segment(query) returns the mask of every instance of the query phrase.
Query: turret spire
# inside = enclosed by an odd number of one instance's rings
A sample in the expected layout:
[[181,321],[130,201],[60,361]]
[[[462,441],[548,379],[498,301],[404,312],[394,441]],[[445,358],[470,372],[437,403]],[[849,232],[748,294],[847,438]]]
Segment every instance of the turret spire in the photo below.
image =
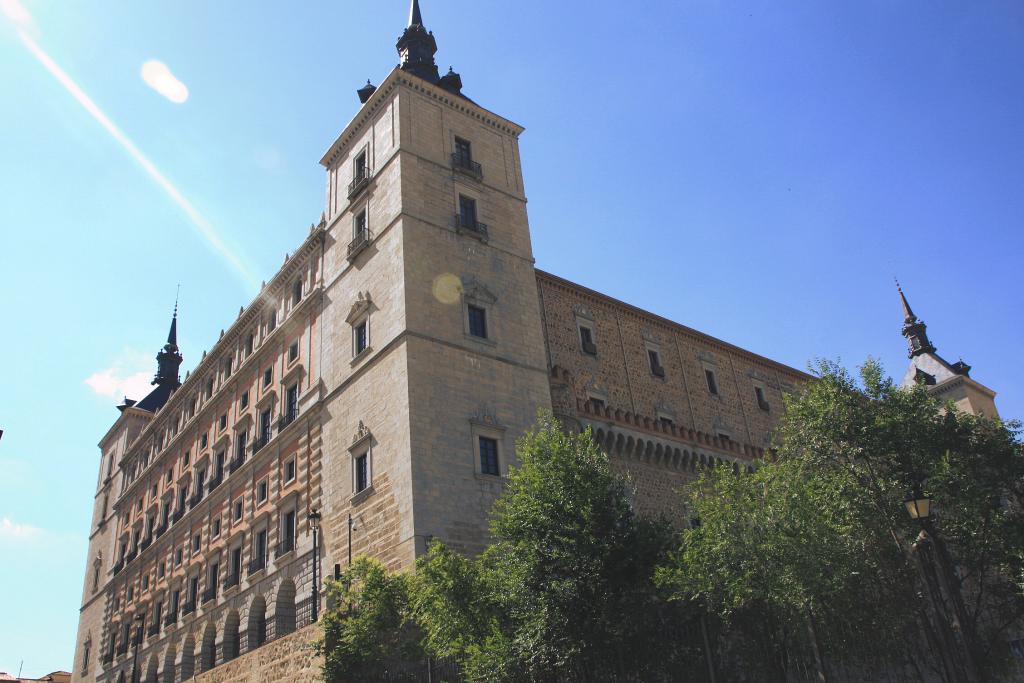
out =
[[423,25],[422,17],[418,0],[412,0],[410,10],[409,20],[408,24],[410,27],[414,25]]
[[409,15],[409,24],[398,41],[396,47],[401,58],[400,68],[434,84],[440,79],[434,57],[437,51],[436,42],[431,32],[427,31],[424,26],[418,0],[412,0]]
[[909,347],[908,356],[912,358],[925,353],[935,353],[936,347],[928,340],[925,323],[919,320],[913,312],[898,280],[896,280],[897,289],[900,296],[904,317],[904,324],[902,330],[902,335],[907,338]]
[[179,369],[182,359],[177,343],[177,327],[178,295],[176,294],[174,310],[166,344],[157,355],[158,368],[152,384],[157,385],[172,385],[172,390],[180,386]]
[[176,334],[176,328],[178,305],[178,300],[180,292],[180,285],[178,285],[178,291],[176,292],[176,296],[173,314],[170,328],[167,340],[167,344],[177,349]]

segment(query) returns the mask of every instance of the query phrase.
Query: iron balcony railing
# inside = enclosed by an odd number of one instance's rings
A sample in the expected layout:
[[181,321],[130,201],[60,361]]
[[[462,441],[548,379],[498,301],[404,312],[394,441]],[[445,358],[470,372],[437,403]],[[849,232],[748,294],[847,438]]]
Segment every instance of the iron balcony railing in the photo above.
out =
[[196,488],[196,490],[193,494],[189,499],[189,508],[191,509],[195,507],[200,503],[204,496],[204,490],[202,486]]
[[104,665],[112,664],[114,657],[114,649],[112,646],[111,649],[103,654],[101,661]]
[[453,153],[451,156],[451,163],[453,168],[464,173],[471,175],[479,179],[482,178],[482,168],[480,164],[474,161],[469,157],[463,154]]
[[486,239],[489,235],[488,225],[477,220],[473,217],[465,217],[460,214],[455,214],[455,225],[458,230],[475,234]]
[[277,544],[275,551],[275,559],[279,558],[295,549],[295,542],[294,538],[288,538],[286,537]]
[[195,612],[197,606],[196,601],[193,599],[186,602],[183,609],[183,615],[187,615]]
[[123,655],[127,654],[129,646],[129,640],[126,638],[119,643],[116,651],[118,655]]
[[166,532],[169,526],[169,521],[165,521],[155,529],[155,537],[158,538],[164,533]]
[[145,550],[151,544],[153,539],[152,535],[148,535],[140,541],[139,548],[140,552]]
[[154,637],[159,635],[160,631],[160,622],[158,621],[149,626],[147,630],[147,637]]
[[138,548],[134,548],[126,554],[124,558],[124,561],[126,565],[128,564],[136,558],[138,553]]
[[240,582],[240,572],[235,572],[228,575],[224,583],[224,589],[226,590],[233,587],[238,586]]
[[237,470],[244,464],[246,459],[244,453],[240,453],[233,458],[229,463],[229,474],[233,474]]
[[266,557],[259,557],[250,561],[248,565],[248,575],[251,575],[257,572],[261,571],[265,569],[267,565]]
[[254,440],[252,446],[252,451],[253,455],[259,452],[270,440],[272,436],[269,424]]
[[348,186],[348,198],[351,200],[370,184],[369,183],[372,174],[367,166],[357,170],[355,176]]
[[290,405],[279,420],[278,430],[281,431],[297,419],[299,412],[297,405]]
[[167,627],[174,625],[177,621],[177,615],[175,610],[170,610],[167,614],[164,619],[164,626]]
[[224,478],[223,471],[221,471],[214,477],[210,480],[207,486],[207,491],[212,493],[223,481]]
[[184,516],[185,512],[185,507],[182,505],[174,512],[171,519],[172,523],[176,523]]
[[216,597],[216,585],[212,585],[205,589],[202,594],[202,604],[205,604],[215,599]]
[[125,565],[124,559],[121,560],[114,564],[113,569],[113,575],[117,575],[121,571],[122,571]]
[[369,245],[370,241],[370,233],[368,229],[364,228],[357,231],[354,237],[348,246],[348,251],[347,256],[350,261],[352,259]]

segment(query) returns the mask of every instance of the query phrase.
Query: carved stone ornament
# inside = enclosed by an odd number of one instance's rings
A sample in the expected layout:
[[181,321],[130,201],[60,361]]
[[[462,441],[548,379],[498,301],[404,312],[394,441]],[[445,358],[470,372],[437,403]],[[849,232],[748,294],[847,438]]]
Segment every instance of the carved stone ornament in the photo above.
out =
[[481,424],[494,427],[502,427],[493,408],[486,404],[481,404],[475,414],[471,417],[471,421]]
[[717,365],[715,358],[713,354],[704,350],[699,350],[697,354],[698,358],[703,362],[712,365]]
[[358,423],[357,429],[353,437],[352,446],[354,446],[369,438],[371,434],[369,429],[365,425],[361,419]]
[[369,292],[359,292],[356,300],[351,307],[346,319],[347,324],[353,324],[361,317],[369,311],[372,305],[372,300]]
[[462,283],[463,294],[466,299],[491,304],[495,303],[497,298],[487,287],[471,276],[463,276]]
[[582,304],[578,304],[573,307],[573,312],[577,317],[592,321],[594,320],[594,316],[588,307]]

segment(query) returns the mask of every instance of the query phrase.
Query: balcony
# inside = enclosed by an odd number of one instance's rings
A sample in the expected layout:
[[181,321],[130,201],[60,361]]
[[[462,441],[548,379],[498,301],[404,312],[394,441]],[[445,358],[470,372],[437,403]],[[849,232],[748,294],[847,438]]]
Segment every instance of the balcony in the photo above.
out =
[[101,663],[105,666],[111,664],[114,659],[114,651],[113,646],[108,652],[104,653],[101,659]]
[[219,474],[210,480],[207,486],[207,491],[211,493],[223,482],[224,476],[222,471]]
[[242,453],[233,458],[229,463],[229,474],[233,474],[237,470],[244,464],[246,459],[244,453]]
[[183,610],[183,616],[190,614],[195,612],[197,606],[195,600],[186,601]]
[[216,598],[216,585],[212,585],[204,590],[202,594],[202,604],[206,605],[205,604],[212,601]]
[[248,575],[250,576],[262,570],[266,569],[267,562],[265,557],[261,557],[250,561],[248,565]]
[[369,184],[371,177],[371,173],[369,169],[365,167],[357,170],[354,179],[348,184],[348,199],[351,200],[363,191]]
[[127,565],[137,557],[138,553],[138,549],[134,548],[124,556],[124,563]]
[[286,538],[277,544],[275,551],[275,559],[279,558],[295,549],[295,543],[294,538]]
[[153,539],[153,535],[148,535],[140,541],[139,548],[139,552],[143,551],[151,545]]
[[238,586],[240,582],[240,572],[234,572],[236,573],[229,574],[224,582],[223,587],[225,591],[231,588]]
[[279,420],[278,429],[279,432],[285,428],[297,419],[299,412],[297,405],[290,405]]
[[155,637],[159,636],[160,630],[160,622],[158,621],[149,626],[147,630],[147,637]]
[[164,619],[164,626],[169,627],[177,623],[177,615],[175,610],[170,610]]
[[488,226],[472,217],[465,217],[460,214],[455,214],[455,226],[457,231],[467,233],[477,237],[485,241],[489,238],[489,233]]
[[174,513],[171,518],[172,524],[177,522],[185,515],[185,510],[184,506],[180,506]]
[[126,637],[121,643],[119,643],[116,651],[117,655],[122,656],[127,654],[129,646],[129,642]]
[[265,433],[256,438],[253,442],[252,447],[252,452],[254,456],[269,442],[271,435],[268,429]]
[[196,507],[201,501],[203,499],[204,493],[203,487],[198,487],[197,489],[189,499],[189,508],[192,509]]
[[123,570],[125,563],[123,557],[121,560],[114,564],[113,569],[113,575],[116,576],[119,572]]
[[358,231],[353,239],[348,246],[347,258],[351,261],[361,252],[369,246],[371,240],[371,236],[369,230],[364,228]]
[[453,169],[462,173],[472,176],[478,180],[482,179],[482,168],[480,164],[474,161],[469,157],[463,154],[453,153],[451,156],[451,164]]
[[155,533],[155,537],[158,538],[164,533],[166,532],[169,526],[169,521],[164,521],[161,525],[156,528]]

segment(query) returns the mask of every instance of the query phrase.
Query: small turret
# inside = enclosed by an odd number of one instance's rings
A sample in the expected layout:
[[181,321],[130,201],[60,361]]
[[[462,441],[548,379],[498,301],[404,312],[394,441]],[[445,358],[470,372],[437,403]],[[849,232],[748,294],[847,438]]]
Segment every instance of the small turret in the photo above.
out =
[[904,323],[901,334],[908,340],[909,351],[907,356],[911,358],[926,353],[935,353],[936,347],[928,340],[925,323],[919,320],[913,312],[903,291],[897,280],[896,284],[900,297],[904,315]]
[[[177,343],[177,314],[178,304],[176,300],[169,332],[166,343],[156,356],[158,366],[157,371],[152,383],[156,388],[133,407],[155,413],[164,405],[169,398],[181,385],[179,371],[183,358]],[[126,400],[126,405],[131,406]]]
[[432,33],[424,27],[418,0],[412,0],[411,5],[408,25],[396,45],[400,58],[400,68],[434,84],[439,81],[439,74],[434,58],[437,51],[437,45]]

